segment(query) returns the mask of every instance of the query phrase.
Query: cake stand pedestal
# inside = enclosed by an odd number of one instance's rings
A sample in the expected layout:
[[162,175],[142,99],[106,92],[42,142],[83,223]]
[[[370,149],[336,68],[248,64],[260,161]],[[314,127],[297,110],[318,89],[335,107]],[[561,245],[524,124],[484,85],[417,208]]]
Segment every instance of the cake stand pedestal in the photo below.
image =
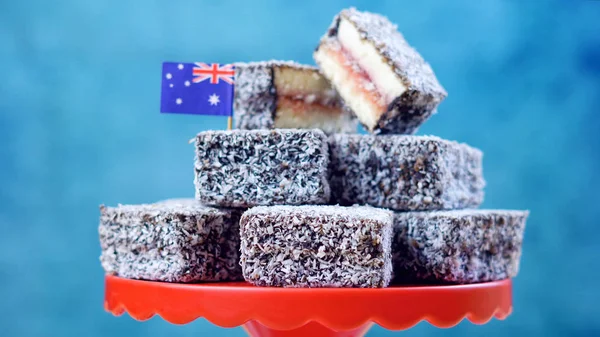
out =
[[483,324],[494,318],[505,319],[512,311],[512,282],[508,280],[468,285],[432,286],[397,286],[376,289],[338,288],[278,288],[256,287],[243,282],[229,283],[181,284],[132,280],[111,276],[105,276],[105,309],[116,316],[126,312],[136,320],[146,320],[157,314],[172,324],[186,324],[198,318],[204,318],[218,326],[230,328],[242,325],[249,335],[255,337],[296,337],[301,336],[336,337],[359,337],[364,335],[373,323],[390,330],[405,330],[424,320],[437,327],[444,328],[452,327],[465,318],[476,324]]

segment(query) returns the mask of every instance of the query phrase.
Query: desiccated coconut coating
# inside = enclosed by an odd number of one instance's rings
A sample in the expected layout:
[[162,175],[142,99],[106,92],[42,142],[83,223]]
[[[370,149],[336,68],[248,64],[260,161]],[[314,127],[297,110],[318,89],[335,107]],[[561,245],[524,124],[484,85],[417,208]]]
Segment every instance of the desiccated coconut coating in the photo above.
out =
[[120,205],[116,207],[100,207],[101,213],[99,231],[100,242],[102,251],[100,259],[105,272],[126,278],[173,282],[226,281],[242,280],[239,263],[239,219],[241,211],[206,207],[191,199],[176,199],[151,204],[131,205]]
[[[352,104],[351,100],[360,99],[344,90],[340,86],[349,85],[347,80],[335,80],[333,70],[324,68],[329,65],[323,57],[323,53],[334,52],[347,56],[332,62],[339,62],[343,59],[345,64],[339,65],[355,72],[360,78],[361,90],[369,93],[371,99],[383,92],[383,96],[378,103],[379,108],[375,115],[367,118],[363,115],[367,112],[354,111],[368,131],[378,134],[412,134],[435,112],[439,104],[447,97],[447,93],[438,81],[431,67],[415,49],[411,47],[397,28],[389,19],[381,15],[349,8],[342,11],[335,17],[327,32],[322,38],[315,52],[315,60],[325,77],[329,79],[347,105],[364,108],[365,102]],[[356,40],[350,41],[344,36],[339,36],[340,22],[346,20],[349,28],[357,31],[350,36],[357,35]],[[397,94],[386,97],[385,92],[394,82],[401,90],[391,91]],[[372,81],[379,77],[385,78],[380,84]],[[391,74],[380,74],[387,71]]]
[[272,61],[241,63],[235,63],[234,118],[236,128],[249,130],[256,129],[291,128],[319,128],[328,133],[355,133],[357,129],[357,120],[348,109],[342,109],[338,95],[321,75],[316,67],[289,61]]
[[483,201],[485,183],[482,173],[482,155],[481,151],[459,143],[443,140],[437,137],[429,136],[397,135],[350,135],[338,134],[330,137],[330,184],[332,192],[332,202],[343,205],[364,204],[396,210],[427,210],[475,208]]
[[267,62],[258,62],[254,64],[235,63],[235,70],[234,109],[235,128],[243,129],[273,129],[274,112],[276,108],[276,95],[273,83],[273,75],[272,66]]
[[529,213],[528,211],[480,210],[457,210],[451,211],[417,212],[395,213],[393,248],[394,283],[472,283],[498,280],[515,277],[519,269],[525,223]]
[[346,207],[336,206],[259,206],[246,211],[240,221],[241,251],[241,263],[244,277],[247,281],[259,286],[304,287],[385,287],[389,284],[392,272],[391,257],[391,244],[393,213],[389,211],[365,206]]
[[289,204],[290,205],[327,203],[330,196],[330,190],[327,178],[327,167],[329,162],[327,136],[320,130],[274,129],[276,130],[248,130],[208,131],[199,133],[196,138],[195,182],[196,190],[196,199],[204,204],[225,207],[249,207],[259,205]]

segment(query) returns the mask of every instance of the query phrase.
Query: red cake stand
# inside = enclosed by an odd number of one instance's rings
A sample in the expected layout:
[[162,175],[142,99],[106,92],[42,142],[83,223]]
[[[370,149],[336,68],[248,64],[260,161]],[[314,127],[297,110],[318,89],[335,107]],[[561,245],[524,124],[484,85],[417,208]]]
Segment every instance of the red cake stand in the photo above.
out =
[[177,284],[124,279],[113,276],[105,276],[105,309],[115,315],[120,315],[127,311],[135,320],[146,320],[158,314],[169,323],[184,324],[202,317],[216,325],[229,328],[242,325],[251,337],[295,337],[299,336],[340,337],[354,337],[363,336],[373,323],[390,330],[405,330],[424,320],[437,327],[444,328],[452,327],[465,318],[476,324],[484,324],[494,317],[504,320],[512,311],[512,280],[466,285],[436,286],[406,286],[375,289],[323,288],[276,288],[256,287],[245,283]]

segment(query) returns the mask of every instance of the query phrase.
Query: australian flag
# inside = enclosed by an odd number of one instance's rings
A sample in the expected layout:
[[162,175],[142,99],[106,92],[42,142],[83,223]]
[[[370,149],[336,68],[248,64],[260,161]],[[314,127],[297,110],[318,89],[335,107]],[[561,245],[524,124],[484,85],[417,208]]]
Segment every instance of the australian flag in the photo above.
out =
[[162,72],[161,113],[173,113],[226,116],[231,116],[233,109],[234,77],[235,73],[234,66],[229,64],[183,63],[163,62]]

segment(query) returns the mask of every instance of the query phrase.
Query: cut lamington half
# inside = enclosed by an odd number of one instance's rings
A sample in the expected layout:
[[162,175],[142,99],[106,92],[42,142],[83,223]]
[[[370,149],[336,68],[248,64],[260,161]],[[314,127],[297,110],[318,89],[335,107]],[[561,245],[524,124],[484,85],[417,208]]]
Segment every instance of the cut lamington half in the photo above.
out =
[[454,211],[412,212],[395,213],[393,249],[394,275],[394,283],[470,283],[492,281],[514,277],[518,274],[525,226],[529,211],[483,210],[456,210]]
[[302,128],[307,129],[318,128],[327,133],[355,133],[357,128],[357,121],[350,111],[343,107],[336,92],[332,88],[328,81],[321,75],[316,67],[285,61],[269,61],[265,62],[239,63],[235,64],[236,70],[234,102],[234,115],[236,128],[243,129]]
[[126,278],[171,282],[232,281],[241,280],[241,268],[239,264],[239,218],[242,211],[207,207],[191,199],[174,199],[152,204],[130,205],[120,205],[116,207],[101,206],[99,233],[101,249],[101,263],[106,273]]
[[448,95],[438,81],[431,67],[406,41],[395,25],[383,16],[350,8],[343,11],[335,17],[331,26],[314,53],[314,58],[324,76],[330,81],[345,103],[355,114],[368,131],[375,133],[411,134],[435,112],[440,102]]
[[392,275],[391,248],[393,213],[389,211],[365,206],[348,207],[332,206],[262,206],[252,208],[245,212],[240,220],[241,254],[240,260],[244,277],[247,281],[259,286],[302,287],[360,287],[367,288],[384,287],[389,284]]

